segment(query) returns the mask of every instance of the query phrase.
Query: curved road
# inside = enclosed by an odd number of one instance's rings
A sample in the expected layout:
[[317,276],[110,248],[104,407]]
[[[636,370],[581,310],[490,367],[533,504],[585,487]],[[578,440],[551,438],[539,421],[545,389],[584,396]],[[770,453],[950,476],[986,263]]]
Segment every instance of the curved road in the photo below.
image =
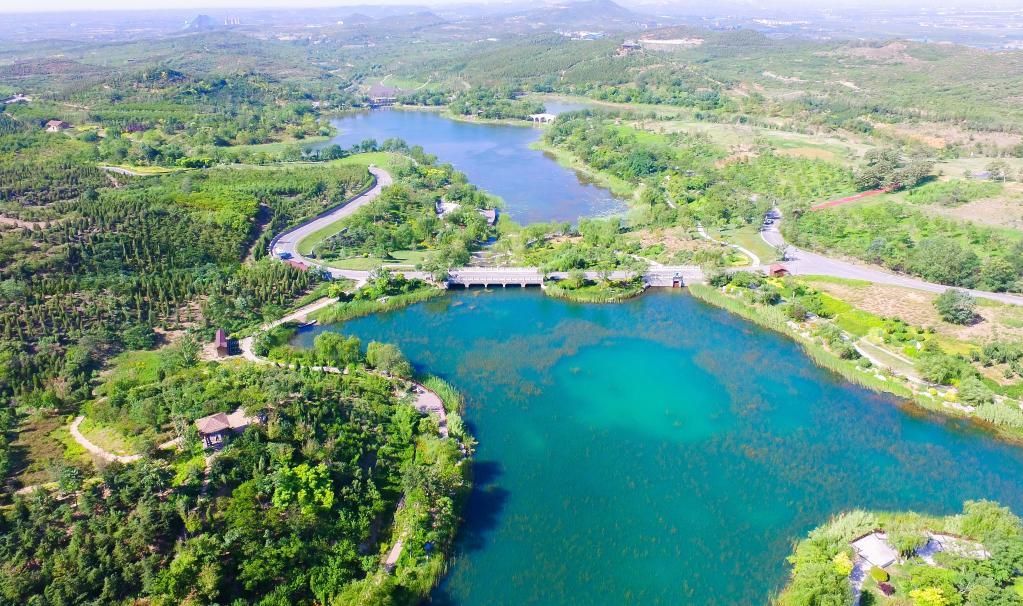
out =
[[[346,278],[361,283],[370,277],[372,271],[332,268],[299,253],[299,243],[305,238],[343,218],[350,216],[379,196],[383,188],[393,184],[392,176],[383,169],[372,166],[368,168],[375,178],[374,186],[346,203],[307,222],[292,228],[275,237],[270,246],[270,254],[279,259],[283,253],[291,259],[328,272],[335,278]],[[453,282],[470,284],[534,284],[542,281],[542,274],[537,268],[519,267],[486,268],[478,267],[464,267],[451,269],[449,273]],[[670,286],[674,275],[681,274],[687,282],[702,281],[704,275],[698,266],[659,266],[646,271],[643,275],[652,286]],[[431,273],[422,271],[403,271],[405,277],[427,280],[431,279]],[[616,271],[611,274],[611,279],[624,279],[634,276],[633,272]],[[568,273],[549,273],[549,277],[566,278]],[[599,278],[600,272],[586,272],[589,279]]]
[[[779,229],[781,218],[780,211],[776,208],[770,213],[774,219],[773,223],[761,232],[762,240],[773,246],[787,246],[785,266],[793,275],[823,275],[915,289],[939,294],[953,287],[929,282],[916,278],[883,270],[877,267],[844,261],[828,257],[793,246],[787,245]],[[1023,296],[960,288],[974,296],[1012,305],[1023,305]]]
[[301,255],[298,246],[301,240],[343,218],[350,216],[379,196],[383,188],[392,184],[392,177],[387,171],[371,165],[368,170],[374,177],[374,185],[368,190],[333,210],[323,214],[316,218],[284,232],[275,238],[271,245],[270,254],[279,258],[282,253],[289,255],[293,259],[329,272],[332,276],[352,279],[358,281],[367,279],[372,272],[361,270],[345,270],[328,267]]

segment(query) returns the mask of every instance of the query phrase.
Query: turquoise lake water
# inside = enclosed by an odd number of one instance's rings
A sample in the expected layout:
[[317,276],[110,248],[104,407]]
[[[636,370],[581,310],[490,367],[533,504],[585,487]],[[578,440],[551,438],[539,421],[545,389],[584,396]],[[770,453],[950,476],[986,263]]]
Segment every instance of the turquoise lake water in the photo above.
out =
[[[444,605],[763,604],[784,583],[791,542],[843,509],[858,508],[956,512],[965,499],[993,498],[1023,513],[1023,449],[998,442],[965,423],[901,408],[895,399],[861,390],[812,365],[796,344],[676,291],[653,292],[621,305],[578,305],[548,298],[533,289],[487,292],[472,289],[407,309],[348,322],[343,331],[400,345],[415,365],[446,378],[467,396],[466,418],[480,443],[474,468],[476,479],[452,568],[432,600]],[[308,345],[320,330],[342,330],[335,326],[301,332],[296,341]]]
[[[584,176],[562,167],[553,159],[528,147],[542,136],[542,130],[533,127],[477,124],[454,121],[432,111],[410,111],[391,109],[381,109],[350,114],[330,121],[340,132],[330,142],[346,148],[370,138],[380,143],[389,138],[401,138],[411,145],[421,145],[428,152],[436,155],[441,162],[449,163],[467,175],[471,183],[503,199],[507,216],[522,224],[556,221],[575,221],[581,217],[605,216],[624,213],[627,208],[624,201],[613,196],[610,191],[589,182]],[[547,103],[548,112],[559,113],[584,107],[579,105]]]

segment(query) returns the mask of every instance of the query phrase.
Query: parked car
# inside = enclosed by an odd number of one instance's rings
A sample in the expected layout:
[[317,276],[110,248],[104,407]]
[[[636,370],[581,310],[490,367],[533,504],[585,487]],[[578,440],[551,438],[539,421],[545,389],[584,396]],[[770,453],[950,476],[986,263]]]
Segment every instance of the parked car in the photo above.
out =
[[289,252],[282,252],[278,255],[281,260],[287,260],[292,258],[294,256]]

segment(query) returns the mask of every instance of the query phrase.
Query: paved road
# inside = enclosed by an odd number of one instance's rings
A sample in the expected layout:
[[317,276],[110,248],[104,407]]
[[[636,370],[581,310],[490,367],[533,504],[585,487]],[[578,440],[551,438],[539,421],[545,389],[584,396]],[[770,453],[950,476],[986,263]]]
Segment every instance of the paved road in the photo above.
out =
[[384,170],[376,167],[370,167],[369,171],[373,174],[375,182],[371,188],[355,198],[331,211],[320,216],[313,220],[293,228],[276,237],[271,247],[271,255],[279,257],[281,253],[290,254],[292,258],[303,263],[329,271],[335,277],[344,277],[358,281],[366,279],[372,272],[355,270],[343,270],[326,267],[314,260],[304,257],[299,253],[298,246],[301,240],[341,219],[352,215],[359,209],[373,201],[381,192],[383,188],[392,184],[392,176]]
[[[935,293],[942,293],[950,287],[887,271],[877,267],[835,259],[789,245],[787,246],[785,267],[794,275],[824,275],[842,278],[859,280],[920,290]],[[776,208],[773,212],[776,218],[771,225],[761,232],[762,238],[771,246],[782,246],[787,245],[779,230],[780,212]],[[974,296],[1013,305],[1023,305],[1023,296],[966,289],[962,288]]]
[[[372,271],[331,268],[300,254],[298,247],[301,240],[345,217],[349,216],[379,196],[383,188],[389,186],[393,181],[389,173],[377,167],[369,167],[376,181],[373,187],[345,204],[308,222],[291,229],[274,238],[271,247],[271,255],[279,258],[282,253],[290,254],[292,259],[329,272],[332,277],[352,279],[358,283],[368,279]],[[537,268],[523,267],[485,268],[465,267],[453,269],[449,272],[451,282],[469,285],[500,285],[539,284],[542,280],[542,274]],[[686,283],[704,280],[702,272],[697,266],[657,266],[648,270],[644,275],[650,284],[656,286],[671,286],[672,276],[676,273],[682,274]],[[405,277],[428,280],[432,277],[428,272],[416,271],[404,271]],[[611,279],[623,279],[632,277],[635,273],[618,271],[611,274]],[[560,278],[568,277],[568,273],[552,273],[549,277]],[[599,278],[599,272],[586,272],[589,279]],[[252,345],[243,341],[242,346],[245,354],[245,345]]]

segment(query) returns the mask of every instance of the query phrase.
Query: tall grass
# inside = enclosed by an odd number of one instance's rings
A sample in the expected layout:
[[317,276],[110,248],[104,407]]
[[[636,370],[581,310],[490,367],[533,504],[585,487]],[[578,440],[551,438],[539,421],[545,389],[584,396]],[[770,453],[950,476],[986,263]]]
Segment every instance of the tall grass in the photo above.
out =
[[315,320],[321,324],[338,323],[369,315],[398,309],[444,295],[445,291],[438,288],[430,287],[389,297],[382,300],[341,302],[323,309],[310,315],[310,319]]
[[637,296],[643,293],[645,289],[644,284],[629,285],[624,287],[589,286],[576,289],[564,288],[552,282],[546,282],[544,289],[545,294],[552,297],[570,301],[588,303],[619,303]]
[[464,399],[461,393],[457,391],[454,387],[439,377],[432,375],[425,375],[418,378],[422,385],[434,392],[440,397],[444,404],[446,411],[450,413],[461,413],[464,409]]

